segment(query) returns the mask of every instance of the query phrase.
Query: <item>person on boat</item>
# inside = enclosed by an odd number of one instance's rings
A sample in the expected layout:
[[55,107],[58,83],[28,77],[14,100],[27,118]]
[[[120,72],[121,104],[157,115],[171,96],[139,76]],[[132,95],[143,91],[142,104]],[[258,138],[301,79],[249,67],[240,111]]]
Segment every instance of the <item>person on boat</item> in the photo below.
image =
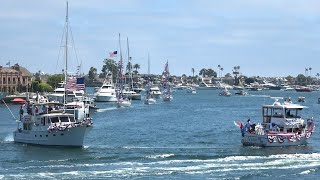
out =
[[251,124],[250,118],[249,117],[245,126],[246,131],[250,132]]
[[47,114],[47,107],[44,105],[43,104],[42,110],[42,114]]
[[286,117],[293,117],[293,114],[292,116],[289,109],[286,114]]
[[21,106],[20,109],[19,114],[20,112],[20,121],[22,119],[24,112],[23,106]]
[[312,116],[311,118],[307,120],[308,130],[311,131],[313,130],[314,126],[314,119]]
[[38,106],[35,106],[35,114],[37,115],[39,113]]
[[49,105],[48,110],[48,112],[51,112],[53,109],[51,105]]

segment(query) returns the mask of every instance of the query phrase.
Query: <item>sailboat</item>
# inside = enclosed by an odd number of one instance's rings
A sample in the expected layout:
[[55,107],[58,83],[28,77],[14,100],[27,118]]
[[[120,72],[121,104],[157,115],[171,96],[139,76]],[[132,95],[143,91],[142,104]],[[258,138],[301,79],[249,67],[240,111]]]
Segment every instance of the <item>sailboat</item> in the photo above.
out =
[[123,63],[121,47],[120,37],[120,33],[119,32],[119,37],[120,55],[120,59],[118,65],[117,77],[117,81],[116,88],[117,86],[116,92],[117,102],[116,102],[118,107],[129,107],[131,106],[131,102],[129,98],[128,100],[128,97],[124,95],[124,84],[125,76],[123,72]]
[[127,50],[128,60],[128,64],[127,68],[129,79],[127,86],[125,87],[123,92],[125,96],[132,100],[141,100],[141,94],[135,91],[134,92],[133,83],[132,64],[132,57],[130,57],[129,50],[129,41],[127,37]]
[[150,56],[148,53],[148,77],[149,75],[148,80],[148,82],[146,86],[146,94],[144,102],[144,104],[150,105],[152,104],[156,104],[156,100],[153,95],[151,91],[151,87],[152,85],[150,79]]
[[[21,106],[20,119],[17,119],[17,129],[13,132],[14,142],[32,144],[54,146],[72,146],[79,147],[83,146],[84,137],[85,137],[88,126],[91,126],[91,119],[87,118],[80,119],[75,117],[75,114],[67,113],[63,110],[52,109],[52,104],[47,103],[40,103],[38,97],[38,102],[34,103],[33,104],[29,103],[25,106],[27,110],[26,113],[23,109],[23,106]],[[65,82],[67,79],[67,73],[68,37],[68,28],[69,24],[68,17],[68,1],[67,4],[66,19],[65,28],[66,32],[65,59]],[[64,103],[66,100],[66,94],[64,97]],[[38,111],[42,107],[42,112]]]
[[168,60],[165,65],[165,67],[163,73],[163,98],[162,96],[163,101],[171,101],[173,98],[171,94],[171,91],[169,81],[169,75],[170,75],[169,73]]

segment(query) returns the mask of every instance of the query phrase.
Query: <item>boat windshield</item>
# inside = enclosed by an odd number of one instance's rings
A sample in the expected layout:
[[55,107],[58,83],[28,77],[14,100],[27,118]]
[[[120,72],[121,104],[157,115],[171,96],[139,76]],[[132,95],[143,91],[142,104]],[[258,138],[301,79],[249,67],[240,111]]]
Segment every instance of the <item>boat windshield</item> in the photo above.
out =
[[61,116],[60,119],[61,122],[69,122],[69,118],[66,116]]
[[58,117],[52,117],[50,118],[51,122],[52,123],[58,123],[59,121]]
[[303,109],[285,109],[286,114],[286,118],[301,118],[301,110]]

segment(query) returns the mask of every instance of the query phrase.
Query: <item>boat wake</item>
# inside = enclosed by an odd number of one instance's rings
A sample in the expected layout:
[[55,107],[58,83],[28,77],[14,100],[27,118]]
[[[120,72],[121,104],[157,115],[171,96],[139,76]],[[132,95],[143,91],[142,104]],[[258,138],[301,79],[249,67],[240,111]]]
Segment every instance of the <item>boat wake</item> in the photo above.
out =
[[[314,153],[310,154],[287,154],[263,156],[234,156],[220,157],[209,159],[192,159],[195,157],[191,157],[186,159],[176,159],[174,154],[162,154],[145,156],[145,161],[133,160],[118,162],[107,162],[102,158],[104,162],[97,161],[92,163],[84,162],[80,162],[72,166],[63,162],[56,161],[44,166],[41,163],[41,167],[47,169],[51,169],[51,171],[45,172],[41,171],[33,174],[35,177],[45,177],[60,178],[62,173],[65,177],[80,178],[123,178],[150,177],[150,175],[155,175],[157,176],[175,174],[175,176],[186,177],[192,178],[207,174],[212,178],[232,178],[255,177],[259,176],[266,177],[278,177],[281,171],[286,170],[286,174],[281,175],[282,178],[288,178],[295,177],[298,175],[302,176],[308,174],[315,175],[319,171],[320,161],[320,153]],[[35,163],[37,163],[32,161],[33,165],[24,164],[22,171],[30,170],[37,171],[38,167]],[[30,176],[30,174],[21,172],[18,178],[22,178]],[[5,176],[5,178],[16,177],[17,173],[10,173]],[[53,169],[64,169],[64,172],[57,172]],[[15,171],[21,171],[20,167],[15,167]]]
[[98,109],[97,112],[99,113],[109,111],[119,109],[116,107],[109,107],[111,108]]
[[12,132],[11,134],[9,134],[4,138],[4,142],[13,142],[14,141]]

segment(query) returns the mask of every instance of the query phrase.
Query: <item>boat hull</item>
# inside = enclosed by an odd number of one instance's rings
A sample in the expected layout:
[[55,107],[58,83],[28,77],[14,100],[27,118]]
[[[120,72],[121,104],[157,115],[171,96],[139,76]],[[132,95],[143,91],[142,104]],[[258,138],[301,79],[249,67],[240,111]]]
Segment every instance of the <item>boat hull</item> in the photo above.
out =
[[114,95],[107,96],[103,96],[97,95],[95,101],[98,102],[116,102],[117,100],[116,96]]
[[132,94],[127,96],[129,97],[127,98],[134,100],[141,100],[141,94]]
[[67,146],[78,147],[82,147],[87,128],[89,128],[88,127],[84,125],[82,126],[75,127],[71,128],[68,128],[64,130],[54,130],[50,132],[50,131],[46,130],[42,131],[22,130],[18,130],[14,131],[13,135],[14,139],[14,142],[38,145],[55,146]]
[[307,144],[307,140],[311,137],[311,132],[303,134],[297,135],[299,134],[271,134],[261,135],[246,133],[242,139],[242,144],[245,146],[251,146],[270,147],[275,147],[290,146],[305,145]]
[[145,99],[144,104],[150,105],[155,104],[156,104],[156,100],[151,98],[152,99]]
[[117,104],[118,108],[125,107],[130,107],[131,106],[131,102],[129,101],[124,101],[122,102],[117,102]]

